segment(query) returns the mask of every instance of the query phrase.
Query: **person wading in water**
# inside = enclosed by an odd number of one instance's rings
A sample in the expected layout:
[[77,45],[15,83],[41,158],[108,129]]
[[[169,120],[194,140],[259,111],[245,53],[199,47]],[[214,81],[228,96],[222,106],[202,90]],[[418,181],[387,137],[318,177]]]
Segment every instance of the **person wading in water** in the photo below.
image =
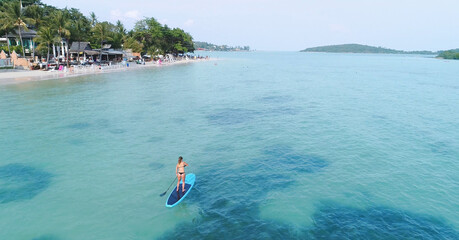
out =
[[189,165],[185,162],[184,162],[182,157],[181,155],[178,159],[178,163],[176,166],[176,173],[178,181],[177,182],[177,193],[179,190],[180,181],[182,180],[182,193],[185,192],[185,178],[186,176],[184,168]]

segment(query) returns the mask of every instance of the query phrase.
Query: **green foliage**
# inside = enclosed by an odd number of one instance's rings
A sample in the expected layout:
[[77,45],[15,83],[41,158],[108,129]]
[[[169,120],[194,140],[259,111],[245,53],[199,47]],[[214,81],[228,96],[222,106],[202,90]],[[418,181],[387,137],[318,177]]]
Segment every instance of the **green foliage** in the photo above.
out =
[[[33,24],[34,20],[28,17],[24,14],[25,12],[21,5],[18,1],[12,1],[10,2],[2,3],[1,7],[0,16],[0,24],[4,26],[0,28],[4,29],[2,30],[16,28],[20,38],[21,46],[23,43],[21,34],[21,30],[28,30],[27,24]],[[22,56],[25,56],[24,50],[22,48]]]
[[[85,16],[76,8],[69,8],[60,9],[43,3],[39,0],[22,0],[24,8],[21,9],[18,0],[0,0],[0,34],[14,33],[19,29],[27,30],[28,27],[37,31],[39,36],[35,39],[39,46],[37,49],[38,53],[44,54],[48,49],[47,44],[51,38],[48,33],[56,34],[60,38],[68,41],[69,46],[74,42],[81,42],[85,41],[90,42],[93,48],[100,48],[102,44],[106,43],[111,44],[113,48],[131,49],[136,52],[156,54],[193,52],[195,48],[190,34],[179,28],[170,28],[166,25],[162,25],[154,18],[145,18],[137,22],[132,30],[127,30],[119,20],[114,24],[107,22],[99,22],[95,14],[92,11],[89,16]],[[47,35],[46,37],[40,37],[41,33]],[[12,50],[18,47],[12,46]],[[52,44],[60,41],[54,41]]]
[[99,22],[101,23],[96,23],[95,27],[92,29],[93,35],[96,40],[101,43],[101,45],[106,42],[113,40],[112,35],[113,37],[114,31],[114,25],[108,22]]
[[165,25],[161,25],[156,19],[152,18],[146,18],[137,22],[132,32],[127,33],[144,46],[143,51],[150,54],[158,54],[173,53],[175,54],[189,52],[193,52],[194,48],[191,35],[180,28],[176,28],[172,29]]
[[[14,51],[19,54],[22,52],[22,47],[21,45],[13,46],[10,45],[10,49],[11,53]],[[8,54],[8,47],[6,46],[0,46],[0,53],[3,49],[4,52]]]
[[146,18],[141,20],[136,23],[134,28],[133,37],[138,41],[143,44],[144,48],[144,52],[147,52],[151,54],[158,54],[162,53],[161,49],[164,39],[162,28],[163,28],[161,24],[157,22],[155,18]]
[[59,42],[61,38],[58,35],[57,31],[49,26],[45,26],[39,29],[36,39],[35,37],[35,41],[39,43],[38,48],[39,51],[43,49],[46,49],[47,55],[47,61],[49,61],[49,56],[50,46],[55,43]]
[[139,52],[139,53],[143,51],[143,44],[138,41],[134,38],[129,36],[126,36],[124,39],[124,49],[132,49],[133,52]]
[[455,59],[459,60],[459,49],[454,49],[452,50],[444,51],[440,53],[437,57],[439,58],[448,59]]
[[375,53],[396,54],[427,54],[432,55],[436,53],[429,51],[404,51],[385,48],[380,47],[376,47],[358,44],[343,44],[341,45],[336,45],[324,46],[309,48],[303,50],[300,52],[321,52],[344,53]]
[[32,27],[36,29],[39,29],[43,24],[45,20],[44,15],[44,8],[43,8],[38,5],[29,5],[25,10],[25,15],[31,19],[32,19],[33,24]]
[[62,11],[58,10],[53,13],[53,17],[50,18],[52,26],[54,26],[57,31],[58,35],[62,38],[69,38],[71,34],[69,30],[71,27],[70,15],[67,9],[65,9]]
[[113,36],[112,47],[116,49],[118,49],[122,48],[123,44],[123,40],[126,35],[126,29],[125,29],[123,24],[118,20],[115,25],[113,30],[114,30]]
[[[22,5],[25,7],[31,5],[35,5],[33,4],[37,5],[42,4],[40,0],[22,0]],[[0,5],[2,5],[4,3],[15,2],[19,2],[16,0],[0,0]]]

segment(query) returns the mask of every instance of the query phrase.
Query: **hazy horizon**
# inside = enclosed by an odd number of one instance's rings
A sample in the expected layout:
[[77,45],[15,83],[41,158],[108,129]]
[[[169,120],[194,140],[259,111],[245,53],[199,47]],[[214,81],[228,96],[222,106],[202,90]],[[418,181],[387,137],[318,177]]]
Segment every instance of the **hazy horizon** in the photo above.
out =
[[136,22],[144,17],[154,17],[160,22],[169,26],[182,28],[193,36],[195,41],[203,41],[221,45],[241,46],[248,45],[255,50],[280,51],[298,51],[310,47],[354,43],[400,50],[427,50],[434,51],[458,48],[459,24],[456,11],[459,7],[459,2],[451,0],[440,0],[435,2],[407,0],[402,2],[393,0],[381,1],[350,0],[345,2],[337,0],[310,1],[292,0],[283,2],[254,0],[250,1],[237,0],[226,2],[218,2],[207,0],[200,0],[185,2],[175,0],[163,1],[131,0],[133,1],[105,0],[97,1],[81,0],[77,2],[68,0],[42,0],[43,3],[62,8],[66,7],[78,9],[87,16],[93,11],[100,21],[114,22],[119,19],[130,30]]

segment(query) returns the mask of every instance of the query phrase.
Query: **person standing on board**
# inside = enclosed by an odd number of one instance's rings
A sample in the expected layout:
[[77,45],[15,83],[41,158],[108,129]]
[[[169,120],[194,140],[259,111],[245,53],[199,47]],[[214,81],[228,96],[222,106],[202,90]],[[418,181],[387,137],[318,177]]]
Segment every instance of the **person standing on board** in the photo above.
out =
[[178,159],[178,163],[176,166],[176,173],[178,181],[177,182],[177,186],[176,190],[178,193],[179,189],[180,182],[182,179],[182,193],[185,192],[185,178],[186,176],[184,168],[189,165],[185,162],[184,162],[182,157],[181,155]]

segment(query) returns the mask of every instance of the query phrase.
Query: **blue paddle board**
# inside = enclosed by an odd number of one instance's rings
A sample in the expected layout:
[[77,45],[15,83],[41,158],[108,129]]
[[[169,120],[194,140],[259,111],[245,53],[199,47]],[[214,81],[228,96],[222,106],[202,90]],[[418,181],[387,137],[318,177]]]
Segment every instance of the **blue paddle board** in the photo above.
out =
[[195,174],[191,173],[190,174],[186,174],[185,181],[185,191],[186,192],[182,193],[182,184],[181,182],[179,186],[179,190],[177,193],[177,187],[175,187],[169,196],[166,202],[166,207],[173,207],[179,204],[188,194],[191,190],[194,185],[196,177]]

